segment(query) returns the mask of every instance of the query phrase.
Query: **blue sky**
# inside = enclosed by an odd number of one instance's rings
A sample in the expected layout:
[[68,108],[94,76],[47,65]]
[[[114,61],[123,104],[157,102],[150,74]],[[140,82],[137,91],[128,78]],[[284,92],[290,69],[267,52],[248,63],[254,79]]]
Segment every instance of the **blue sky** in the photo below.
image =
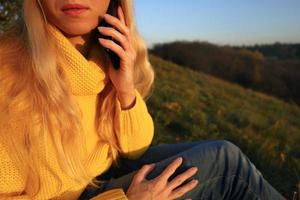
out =
[[265,43],[284,42],[291,43],[300,42],[300,0],[210,0],[134,0],[134,4],[135,14],[138,30],[145,40],[148,47],[157,42],[166,42],[176,40],[193,40],[208,41],[212,43],[223,45],[227,44],[232,45],[250,45],[258,43],[260,44]]

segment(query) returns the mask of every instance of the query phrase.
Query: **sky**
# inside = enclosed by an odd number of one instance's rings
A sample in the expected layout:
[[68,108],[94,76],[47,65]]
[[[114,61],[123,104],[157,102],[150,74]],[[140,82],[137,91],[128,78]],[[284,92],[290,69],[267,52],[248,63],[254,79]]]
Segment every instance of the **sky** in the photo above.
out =
[[277,42],[288,43],[300,43],[300,0],[205,0],[134,0],[134,12],[138,30],[144,39],[149,48],[155,43],[166,42],[177,40],[183,40],[194,41],[192,40],[206,41],[220,45],[243,45],[266,44]]

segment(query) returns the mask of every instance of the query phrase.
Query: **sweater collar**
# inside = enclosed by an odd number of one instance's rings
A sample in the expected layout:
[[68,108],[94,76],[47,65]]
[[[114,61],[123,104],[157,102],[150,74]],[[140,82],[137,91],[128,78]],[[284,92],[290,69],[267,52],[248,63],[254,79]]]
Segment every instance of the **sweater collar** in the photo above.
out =
[[46,24],[49,31],[54,38],[56,43],[56,47],[57,53],[61,56],[64,61],[59,64],[63,69],[69,82],[70,89],[72,94],[76,96],[82,96],[95,95],[102,91],[107,81],[107,77],[105,71],[103,59],[101,60],[99,48],[95,45],[91,49],[88,58],[85,58],[73,45],[63,34],[58,28],[50,24]]

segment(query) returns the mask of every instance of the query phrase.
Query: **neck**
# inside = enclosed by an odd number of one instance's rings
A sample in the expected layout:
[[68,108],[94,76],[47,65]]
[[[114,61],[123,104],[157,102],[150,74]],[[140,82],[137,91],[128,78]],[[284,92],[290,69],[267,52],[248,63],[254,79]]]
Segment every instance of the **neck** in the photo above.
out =
[[91,38],[91,34],[89,33],[87,34],[76,36],[72,36],[66,35],[66,36],[68,39],[79,52],[85,57],[87,57],[89,49],[89,43],[91,42],[89,42]]

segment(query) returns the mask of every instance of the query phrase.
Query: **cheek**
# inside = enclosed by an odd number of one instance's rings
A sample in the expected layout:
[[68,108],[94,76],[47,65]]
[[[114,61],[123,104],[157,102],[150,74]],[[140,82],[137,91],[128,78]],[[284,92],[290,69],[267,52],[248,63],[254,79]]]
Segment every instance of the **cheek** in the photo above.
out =
[[98,17],[101,16],[101,17],[107,12],[110,2],[110,0],[92,0],[94,7],[94,14],[98,16]]

